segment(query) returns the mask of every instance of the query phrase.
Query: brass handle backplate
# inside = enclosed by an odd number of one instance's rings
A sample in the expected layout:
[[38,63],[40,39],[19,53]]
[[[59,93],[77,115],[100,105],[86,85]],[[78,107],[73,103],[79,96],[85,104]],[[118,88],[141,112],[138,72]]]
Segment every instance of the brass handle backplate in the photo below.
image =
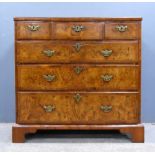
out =
[[74,68],[74,70],[76,74],[80,74],[83,70],[83,67],[78,66]]
[[27,26],[28,30],[32,31],[36,31],[40,29],[40,26],[38,25],[29,25]]
[[50,82],[55,80],[56,79],[56,75],[52,75],[48,74],[50,75],[46,74],[48,75],[43,75],[43,77],[46,81]]
[[45,56],[50,57],[54,55],[55,51],[53,50],[45,50],[41,52],[45,55]]
[[73,97],[76,103],[79,103],[81,100],[81,95],[77,93],[77,95],[76,93]]
[[105,75],[101,75],[101,79],[106,82],[108,82],[112,80],[113,79],[113,75],[107,74],[103,74]]
[[112,54],[112,50],[102,50],[101,53],[104,57],[108,57]]
[[126,25],[118,25],[114,28],[118,31],[121,32],[125,32],[128,28],[128,26]]
[[112,110],[112,106],[105,105],[101,105],[100,108],[103,112],[111,112]]
[[76,32],[80,32],[85,29],[85,26],[79,25],[75,25],[77,26],[72,26],[73,31]]
[[54,105],[44,105],[43,108],[45,111],[45,112],[49,112],[49,113],[54,111],[56,109]]
[[83,45],[79,44],[81,43],[77,43],[74,45],[73,46],[78,53]]

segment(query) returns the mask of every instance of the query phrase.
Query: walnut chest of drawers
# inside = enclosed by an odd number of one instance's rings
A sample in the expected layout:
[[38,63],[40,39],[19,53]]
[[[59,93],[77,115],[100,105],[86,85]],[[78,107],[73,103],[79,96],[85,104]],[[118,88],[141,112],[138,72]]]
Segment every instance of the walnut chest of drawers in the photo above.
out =
[[16,79],[16,124],[13,128],[12,133],[13,142],[23,142],[27,133],[34,133],[38,130],[118,130],[122,133],[128,133],[132,135],[131,141],[136,142],[144,142],[144,127],[140,124],[141,98],[141,18],[15,18],[15,57]]

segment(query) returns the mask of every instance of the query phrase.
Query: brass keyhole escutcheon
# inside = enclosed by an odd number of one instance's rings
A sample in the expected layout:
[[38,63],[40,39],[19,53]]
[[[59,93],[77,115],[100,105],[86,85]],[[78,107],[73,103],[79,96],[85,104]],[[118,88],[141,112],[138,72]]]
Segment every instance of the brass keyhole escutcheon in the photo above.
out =
[[73,46],[78,53],[83,45],[79,43],[77,43],[74,45]]
[[83,70],[83,67],[79,66],[78,66],[74,68],[74,70],[76,74],[80,74]]
[[82,96],[78,93],[73,96],[73,97],[76,103],[79,103],[80,102],[82,97],[80,97]]

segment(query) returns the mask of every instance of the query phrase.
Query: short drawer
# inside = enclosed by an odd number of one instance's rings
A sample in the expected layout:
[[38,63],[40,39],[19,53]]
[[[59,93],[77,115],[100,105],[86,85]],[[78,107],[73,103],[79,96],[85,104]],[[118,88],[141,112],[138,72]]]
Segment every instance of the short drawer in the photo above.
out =
[[139,87],[139,66],[137,65],[85,65],[87,64],[83,65],[73,64],[75,65],[18,65],[17,68],[17,85],[19,90],[107,90],[105,91],[112,90],[137,90]]
[[139,23],[126,23],[115,22],[113,23],[106,23],[105,26],[105,39],[138,39],[139,34],[140,30],[139,30],[140,28],[138,24]]
[[17,118],[17,123],[44,124],[125,124],[138,123],[139,121],[140,104],[139,101],[139,93],[106,93],[96,92],[88,93],[78,92],[54,93],[49,92],[41,93],[31,93],[25,92],[27,93],[17,92],[17,107],[18,111]]
[[130,63],[134,63],[138,62],[139,59],[138,54],[138,42],[136,41],[126,41],[118,42],[120,41],[110,42],[73,42],[43,41],[17,41],[16,44],[17,49],[16,50],[16,59],[18,63],[79,63]]
[[103,25],[102,23],[92,22],[56,22],[54,23],[53,24],[53,38],[56,39],[64,39],[81,40],[101,40],[103,35]]
[[50,22],[31,22],[27,21],[29,22],[16,22],[16,29],[15,27],[16,33],[16,39],[50,39],[51,37],[51,26]]

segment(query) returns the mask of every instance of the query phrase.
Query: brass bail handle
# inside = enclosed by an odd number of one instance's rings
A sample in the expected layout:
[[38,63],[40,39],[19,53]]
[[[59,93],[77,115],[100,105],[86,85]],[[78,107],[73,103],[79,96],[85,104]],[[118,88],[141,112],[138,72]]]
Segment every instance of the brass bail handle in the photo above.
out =
[[101,75],[101,79],[106,82],[108,82],[112,80],[113,79],[113,75],[109,74],[103,74],[105,75]]
[[45,105],[44,104],[43,109],[46,110],[44,111],[49,113],[52,112],[56,109],[54,105]]
[[55,52],[54,50],[45,50],[41,52],[45,55],[45,56],[50,57],[54,56]]
[[108,56],[112,55],[112,50],[102,50],[101,53],[104,57],[110,57]]
[[44,74],[43,77],[46,81],[51,82],[55,80],[56,79],[56,75],[52,74],[54,75],[48,74]]
[[112,110],[112,106],[110,105],[101,105],[100,108],[103,112],[108,113],[106,112],[111,112]]
[[128,26],[126,25],[117,25],[115,28],[116,30],[120,32],[124,32],[128,30]]
[[29,25],[27,26],[28,30],[33,31],[38,31],[40,29],[40,25]]
[[76,25],[72,26],[73,31],[76,32],[80,32],[85,29],[85,26],[79,25]]

